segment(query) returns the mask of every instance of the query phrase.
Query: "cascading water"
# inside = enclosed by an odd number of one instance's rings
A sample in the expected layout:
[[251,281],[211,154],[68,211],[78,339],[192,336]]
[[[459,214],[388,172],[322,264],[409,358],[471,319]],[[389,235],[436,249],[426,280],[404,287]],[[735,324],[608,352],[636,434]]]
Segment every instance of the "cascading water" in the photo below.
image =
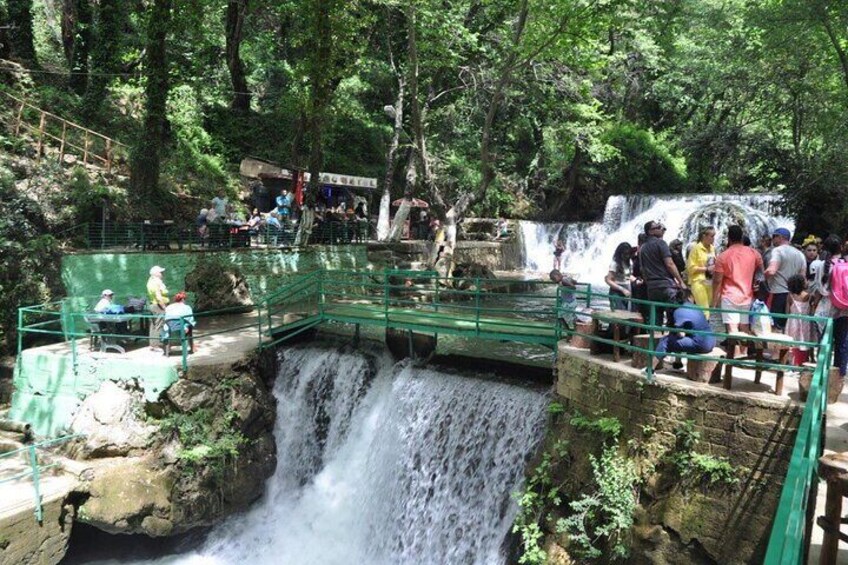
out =
[[346,352],[313,346],[283,351],[275,391],[278,402],[276,429],[278,465],[263,499],[252,510],[215,528],[202,548],[191,554],[163,559],[160,563],[342,564],[447,563],[501,563],[505,559],[503,547],[517,508],[510,495],[521,485],[526,462],[543,434],[546,396],[538,390],[490,380],[453,375],[392,362],[386,355]]
[[717,241],[721,241],[728,226],[737,223],[743,226],[753,240],[779,226],[794,230],[794,221],[776,213],[778,198],[767,195],[738,195],[691,194],[677,195],[612,196],[607,201],[603,221],[598,223],[545,224],[521,221],[520,231],[523,242],[524,264],[526,270],[544,272],[552,268],[554,244],[559,237],[567,246],[563,258],[563,270],[576,275],[581,281],[602,285],[617,244],[625,241],[634,245],[646,222],[653,220],[661,221],[668,229],[665,235],[666,241],[680,239],[687,243],[695,241],[700,226],[713,225],[718,231]]

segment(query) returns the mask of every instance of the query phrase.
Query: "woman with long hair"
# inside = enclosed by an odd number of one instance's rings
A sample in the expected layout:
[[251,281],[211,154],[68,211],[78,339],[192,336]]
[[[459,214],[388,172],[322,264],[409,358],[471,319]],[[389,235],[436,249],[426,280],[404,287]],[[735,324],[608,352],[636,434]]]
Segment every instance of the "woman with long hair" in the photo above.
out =
[[[840,238],[834,234],[826,238],[822,244],[822,251],[819,258],[811,263],[810,270],[813,276],[813,280],[809,288],[811,296],[811,305],[810,310],[815,312],[815,316],[833,318],[833,339],[834,365],[838,368],[840,377],[844,377],[848,368],[848,310],[842,310],[835,307],[832,303],[830,297],[831,283],[831,272],[833,264],[845,261],[846,257],[843,253]],[[824,327],[818,327],[823,331]]]
[[630,303],[627,299],[631,297],[631,287],[633,279],[632,268],[633,248],[628,242],[622,242],[616,248],[605,281],[609,288],[609,299],[611,310],[629,310]]

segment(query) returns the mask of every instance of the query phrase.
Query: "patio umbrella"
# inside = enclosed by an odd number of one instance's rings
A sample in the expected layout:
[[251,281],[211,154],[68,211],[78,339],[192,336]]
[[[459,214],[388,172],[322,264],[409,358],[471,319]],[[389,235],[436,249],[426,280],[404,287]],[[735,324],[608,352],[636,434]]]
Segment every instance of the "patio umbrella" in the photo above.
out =
[[[429,203],[420,199],[412,198],[410,201],[410,207],[415,208],[429,208]],[[401,206],[405,199],[403,197],[392,202],[392,206],[398,207]]]

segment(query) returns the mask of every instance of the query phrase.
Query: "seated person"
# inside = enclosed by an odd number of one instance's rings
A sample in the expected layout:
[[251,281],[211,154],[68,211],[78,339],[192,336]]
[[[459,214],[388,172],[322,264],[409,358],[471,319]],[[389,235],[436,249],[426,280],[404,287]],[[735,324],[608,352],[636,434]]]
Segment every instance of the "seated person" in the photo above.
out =
[[[716,344],[716,337],[711,334],[689,334],[684,330],[690,330],[710,332],[712,329],[702,309],[695,306],[691,300],[691,294],[688,294],[686,302],[673,312],[673,321],[674,327],[685,331],[671,333],[661,338],[657,344],[656,351],[659,362],[656,368],[661,368],[665,352],[700,354],[711,353]],[[682,361],[676,357],[673,367],[682,368]]]
[[196,219],[196,225],[198,234],[202,240],[208,238],[208,233],[209,209],[203,208]]
[[247,225],[251,235],[257,235],[263,223],[263,219],[258,209],[254,208],[248,221]]
[[[168,322],[179,320],[183,320],[183,328],[187,336],[191,338],[193,327],[197,324],[193,314],[193,309],[185,301],[187,296],[185,291],[181,291],[175,295],[172,302],[167,305],[164,316],[165,323],[163,327],[163,333],[168,332],[173,325]],[[194,352],[193,342],[190,342],[190,352]],[[164,335],[163,340],[170,336]],[[180,336],[174,336],[175,338]]]
[[108,289],[104,289],[101,294],[101,298],[95,306],[93,311],[100,314],[109,313],[113,306],[113,298],[114,294],[112,290]]

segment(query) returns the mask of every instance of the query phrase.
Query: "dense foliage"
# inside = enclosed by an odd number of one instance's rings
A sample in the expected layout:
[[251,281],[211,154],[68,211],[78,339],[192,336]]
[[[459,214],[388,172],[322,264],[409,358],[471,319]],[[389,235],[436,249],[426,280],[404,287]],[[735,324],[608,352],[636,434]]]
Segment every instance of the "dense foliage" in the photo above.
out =
[[[461,202],[471,213],[586,220],[599,212],[607,195],[618,193],[702,191],[782,193],[803,226],[817,231],[844,230],[848,222],[845,112],[848,98],[848,4],[821,0],[672,0],[664,3],[629,0],[451,0],[445,1],[339,0],[145,0],[127,3],[110,0],[0,0],[0,53],[33,69],[34,93],[41,103],[134,145],[134,190],[157,203],[165,193],[189,192],[207,197],[217,186],[233,186],[238,161],[248,154],[292,165],[389,179],[394,197],[406,191],[433,200],[440,215]],[[396,157],[387,158],[398,109],[401,116]]]
[[19,193],[15,188],[12,173],[0,167],[0,352],[12,350],[15,346],[18,306],[43,303],[63,294],[60,272],[60,254],[54,238],[47,234],[46,221],[39,207],[34,201]]

